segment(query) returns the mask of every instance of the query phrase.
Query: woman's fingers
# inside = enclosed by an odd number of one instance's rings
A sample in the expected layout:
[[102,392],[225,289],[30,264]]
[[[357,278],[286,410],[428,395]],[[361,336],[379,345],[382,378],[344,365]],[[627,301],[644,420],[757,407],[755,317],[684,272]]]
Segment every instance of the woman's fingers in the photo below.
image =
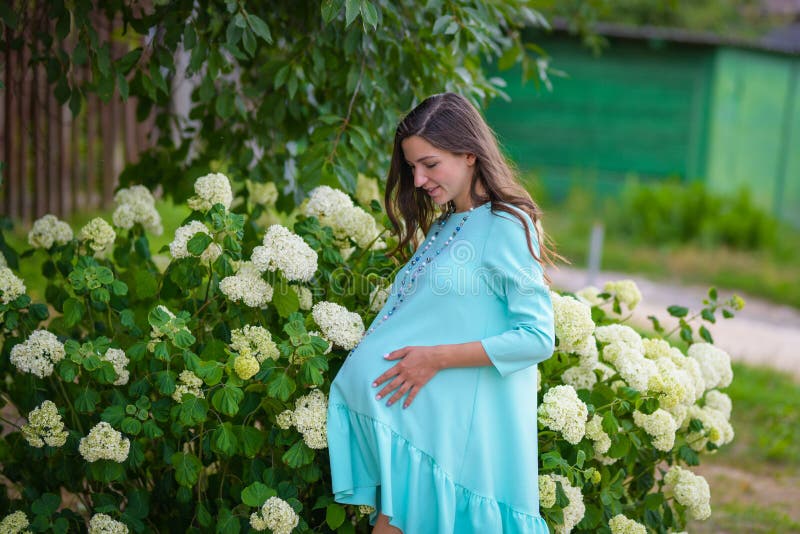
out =
[[398,376],[388,384],[380,391],[376,397],[376,399],[380,399],[384,397],[401,385],[404,381],[404,377]]
[[412,386],[409,382],[405,382],[398,390],[389,400],[387,403],[387,406],[391,406],[395,402],[401,398],[410,390]]
[[421,388],[421,386],[415,386],[411,388],[410,392],[403,405],[404,410],[407,407],[411,404]]

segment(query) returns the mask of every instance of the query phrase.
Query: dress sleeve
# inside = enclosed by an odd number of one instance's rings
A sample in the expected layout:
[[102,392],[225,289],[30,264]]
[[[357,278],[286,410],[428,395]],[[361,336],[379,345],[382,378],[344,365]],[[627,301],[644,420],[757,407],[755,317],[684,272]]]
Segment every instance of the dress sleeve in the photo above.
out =
[[[511,328],[499,334],[485,338],[480,341],[486,353],[500,374],[504,376],[528,367],[548,358],[553,354],[555,340],[554,315],[548,286],[544,283],[542,266],[530,255],[524,229],[516,217],[507,213],[500,213],[493,221],[482,257],[482,267],[485,271],[489,287],[505,304]],[[529,229],[534,251],[539,255],[539,247],[534,226],[529,216],[523,214]]]

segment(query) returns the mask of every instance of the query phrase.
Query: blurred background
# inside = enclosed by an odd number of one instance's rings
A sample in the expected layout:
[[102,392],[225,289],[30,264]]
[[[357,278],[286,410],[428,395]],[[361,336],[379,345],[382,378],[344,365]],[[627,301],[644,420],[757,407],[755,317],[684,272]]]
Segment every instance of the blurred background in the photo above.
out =
[[[735,443],[709,459],[701,468],[713,488],[711,520],[691,526],[690,532],[800,532],[800,367],[797,354],[800,343],[800,0],[659,0],[536,1],[531,5],[547,19],[549,28],[531,25],[497,62],[484,62],[485,74],[503,88],[506,98],[496,97],[482,110],[545,215],[544,226],[570,264],[554,269],[555,286],[568,291],[622,277],[635,279],[645,296],[638,323],[646,332],[646,316],[673,304],[698,307],[709,286],[719,287],[722,298],[738,292],[748,304],[730,326],[719,324],[710,330],[736,361],[733,386]],[[78,227],[97,215],[110,216],[115,188],[135,181],[143,169],[166,169],[157,176],[140,175],[159,189],[166,183],[170,192],[159,201],[165,232],[151,241],[155,250],[168,243],[188,211],[178,199],[188,195],[194,178],[208,170],[209,159],[181,175],[159,148],[165,137],[174,137],[173,155],[186,157],[195,147],[181,140],[177,130],[192,131],[191,94],[202,82],[177,76],[165,80],[156,67],[141,91],[155,94],[180,120],[158,123],[156,109],[142,100],[119,98],[127,82],[105,95],[103,84],[76,101],[45,64],[30,69],[31,52],[4,50],[0,140],[2,168],[2,211],[8,243],[21,252],[32,221],[50,212]],[[125,59],[132,36],[99,22],[98,37],[111,43],[105,55]],[[76,81],[92,79],[93,62],[81,61],[76,46],[73,73]],[[240,102],[220,97],[214,102],[219,116],[229,115]],[[23,260],[19,269],[29,286],[44,287],[41,273],[27,271]],[[518,64],[522,54],[534,54],[535,62]],[[175,58],[176,64],[193,61],[188,52]],[[301,194],[287,187],[281,188],[281,197]],[[281,176],[297,177],[281,163]],[[383,189],[384,175],[373,173]],[[257,180],[272,180],[267,170]]]

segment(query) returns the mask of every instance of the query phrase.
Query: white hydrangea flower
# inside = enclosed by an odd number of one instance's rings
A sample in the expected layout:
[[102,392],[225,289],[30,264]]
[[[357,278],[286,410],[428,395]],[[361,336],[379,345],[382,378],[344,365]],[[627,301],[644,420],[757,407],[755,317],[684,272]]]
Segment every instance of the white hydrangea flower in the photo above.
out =
[[274,182],[255,182],[248,179],[246,181],[246,186],[250,201],[255,204],[266,206],[274,205],[278,197],[278,191]]
[[103,513],[98,513],[93,516],[90,521],[88,530],[89,534],[128,534],[129,530],[127,526],[123,523],[115,520]]
[[551,476],[545,475],[538,475],[539,496],[540,506],[543,508],[550,508],[556,504],[556,493],[557,489],[555,480]]
[[610,363],[611,363],[628,386],[642,392],[647,391],[648,386],[652,377],[659,371],[654,361],[645,358],[642,353],[633,349],[628,345],[618,342],[614,342],[604,347],[603,352],[603,358]]
[[697,361],[700,367],[705,384],[705,389],[708,390],[718,388],[723,388],[729,386],[733,378],[730,357],[726,352],[708,343],[695,343],[689,347],[687,356]]
[[123,437],[121,433],[116,430],[108,423],[103,421],[94,426],[90,431],[88,435],[80,440],[79,451],[85,460],[89,462],[93,462],[102,459],[112,460],[118,463],[122,463],[127,459],[130,447],[130,443],[129,439]]
[[302,213],[308,217],[315,217],[324,225],[330,225],[329,218],[337,211],[342,208],[354,206],[352,200],[345,192],[325,185],[313,188],[309,193],[308,200],[301,205]]
[[113,384],[118,386],[127,384],[129,380],[129,373],[127,367],[129,360],[123,350],[115,348],[109,348],[101,359],[108,361],[112,364],[117,375],[117,378]]
[[354,348],[364,335],[364,327],[362,319],[357,313],[351,312],[341,305],[326,301],[322,301],[315,304],[312,308],[312,317],[323,333],[325,338],[337,345],[348,350]]
[[186,202],[192,210],[205,212],[212,208],[214,204],[221,203],[227,211],[231,205],[233,199],[233,195],[230,182],[226,175],[219,173],[211,173],[197,179],[194,184],[195,195]]
[[51,375],[54,369],[54,365],[65,357],[65,351],[64,346],[55,335],[48,331],[39,329],[33,332],[25,342],[15,345],[12,349],[10,355],[10,361],[19,371],[33,374],[39,378],[43,378]]
[[697,432],[689,432],[686,436],[686,442],[692,449],[699,452],[706,449],[706,444],[709,442],[718,447],[729,443],[734,439],[735,435],[733,428],[724,413],[709,406],[701,407],[694,405],[690,407],[683,423],[683,428],[688,428],[692,419],[697,419],[702,423],[703,429]]
[[263,239],[263,245],[255,247],[251,256],[251,260],[258,270],[262,272],[267,270],[272,271],[279,269],[289,281],[310,281],[317,269],[318,255],[301,237],[280,224],[273,224],[267,230]]
[[204,394],[201,389],[203,382],[196,374],[189,370],[184,370],[179,374],[178,383],[175,390],[172,395],[173,400],[179,403],[182,403],[182,398],[184,394],[189,394],[199,398],[204,398]]
[[599,362],[592,369],[600,371],[600,381],[605,382],[611,379],[617,372],[611,367],[603,363]]
[[230,346],[232,350],[243,356],[251,356],[261,363],[267,359],[277,360],[280,356],[280,352],[269,331],[263,327],[255,325],[247,325],[242,328],[231,331],[231,341]]
[[373,507],[369,505],[359,505],[357,508],[359,513],[362,515],[370,515],[376,511],[377,510]]
[[687,357],[680,353],[678,354],[673,354],[670,358],[677,367],[685,372],[688,377],[686,385],[689,392],[694,393],[691,396],[693,402],[701,398],[705,390],[705,381],[699,363],[694,359]]
[[691,384],[691,378],[687,372],[676,365],[669,356],[655,361],[657,372],[649,378],[647,392],[657,397],[662,408],[670,410],[679,405],[688,406],[694,402],[694,390]]
[[645,526],[621,514],[618,514],[609,521],[609,527],[611,530],[612,534],[647,534],[647,530]]
[[538,368],[538,365],[537,367],[537,393],[541,391],[541,383],[542,379],[541,372]]
[[310,310],[313,305],[313,300],[312,293],[310,289],[304,286],[298,285],[291,285],[292,289],[296,292],[299,302],[299,309],[306,311]]
[[45,400],[42,404],[30,412],[28,416],[28,423],[24,425],[21,430],[22,435],[30,445],[37,448],[41,448],[46,444],[52,447],[60,447],[64,445],[67,439],[68,433],[64,428],[64,424],[55,404],[51,401]]
[[151,192],[144,185],[134,185],[128,188],[122,188],[115,194],[114,199],[117,206],[112,215],[112,220],[115,226],[124,229],[130,229],[137,223],[141,224],[145,230],[159,236],[163,233],[161,217],[155,206],[155,200]]
[[653,446],[658,450],[666,452],[672,450],[678,425],[670,413],[660,408],[648,415],[637,410],[633,412],[633,417],[635,424],[643,429],[652,438]]
[[261,273],[250,261],[245,262],[241,262],[236,275],[227,277],[222,280],[219,285],[221,292],[234,302],[242,301],[247,306],[255,308],[264,308],[272,299],[274,290],[270,284],[263,280]]
[[299,522],[299,517],[287,502],[277,497],[272,496],[262,506],[260,511],[250,515],[250,524],[253,529],[257,531],[271,530],[273,534],[290,534]]
[[[170,254],[175,259],[194,257],[187,249],[188,242],[197,234],[201,232],[213,238],[207,226],[202,221],[194,220],[176,229],[174,240],[169,244]],[[221,254],[223,249],[217,244],[212,241],[200,255],[201,260],[205,262],[214,262]]]
[[585,512],[585,506],[582,493],[580,488],[572,486],[567,478],[561,475],[553,474],[548,474],[554,481],[561,482],[564,491],[569,501],[568,506],[563,509],[564,523],[560,525],[555,525],[554,529],[557,534],[569,534],[576,525],[583,519]]
[[248,380],[260,371],[260,364],[257,359],[250,355],[238,355],[234,361],[234,370],[238,377],[243,380]]
[[704,520],[711,516],[710,501],[710,488],[704,477],[695,474],[678,466],[672,466],[664,477],[664,492],[667,497],[674,496],[676,501],[687,508],[693,519]]
[[608,452],[612,443],[610,437],[602,428],[602,417],[598,414],[594,414],[591,420],[586,425],[586,437],[593,441],[594,450],[596,455],[602,455]]
[[9,268],[4,266],[0,266],[0,301],[3,304],[7,304],[15,300],[20,296],[25,294],[26,288],[23,280],[15,275],[13,271]]
[[597,376],[591,368],[580,366],[568,368],[561,376],[562,382],[571,386],[577,390],[580,389],[586,389],[591,391],[597,381]]
[[642,299],[642,295],[635,282],[629,279],[613,281],[607,282],[604,286],[604,292],[615,294],[619,302],[625,305],[629,310],[633,310]]
[[732,399],[726,394],[717,390],[709,390],[705,396],[705,407],[717,410],[718,411],[723,414],[726,419],[729,421],[732,410]]
[[572,353],[579,356],[579,366],[592,369],[598,364],[599,354],[595,337],[591,335],[584,340],[583,344],[573,350]]
[[572,444],[578,444],[585,435],[585,428],[588,417],[588,408],[578,397],[574,388],[569,385],[559,385],[550,389],[544,394],[542,404],[538,409],[538,420],[546,427],[561,433],[566,441]]
[[550,292],[554,315],[556,336],[558,340],[558,351],[565,352],[572,352],[585,345],[587,339],[595,329],[595,325],[592,320],[590,307],[576,299],[568,296],[562,296],[554,292]]
[[297,430],[303,434],[304,441],[309,448],[316,449],[322,449],[327,447],[327,431],[326,427],[327,419],[327,410],[328,402],[326,397],[322,392],[317,389],[313,389],[310,393],[297,399],[292,417],[292,421]]
[[390,295],[390,287],[375,286],[370,293],[369,298],[370,305],[369,308],[371,312],[378,312],[382,309]]
[[369,178],[361,173],[358,173],[356,187],[356,198],[361,205],[368,206],[373,199],[381,202],[381,195],[378,180],[374,178]]
[[29,520],[23,511],[16,511],[4,517],[0,523],[0,533],[7,534],[30,534],[31,531],[26,528],[30,526]]
[[361,248],[367,248],[371,243],[380,233],[378,226],[374,218],[370,214],[360,207],[356,206],[347,206],[335,211],[330,218],[331,226],[336,237],[340,239],[349,237]]
[[79,240],[86,242],[91,249],[97,254],[105,254],[114,242],[116,238],[116,233],[111,225],[107,223],[103,218],[96,217],[80,229],[78,236]]
[[591,307],[597,306],[603,303],[604,299],[600,298],[599,295],[602,292],[594,286],[588,286],[576,292],[575,294],[578,300],[586,304]]
[[603,326],[596,327],[594,334],[597,340],[603,343],[617,343],[625,345],[638,352],[644,354],[644,345],[641,336],[634,330],[628,326],[620,324],[612,324]]
[[642,343],[644,350],[644,354],[648,359],[658,360],[664,358],[671,358],[675,356],[683,356],[680,350],[673,346],[663,339],[655,339],[643,338]]
[[291,410],[285,410],[276,416],[276,423],[279,428],[286,430],[294,426],[294,412]]
[[34,222],[30,231],[27,236],[28,242],[33,248],[49,249],[55,244],[64,245],[73,239],[73,232],[69,225],[65,222],[61,221],[55,216],[51,214],[47,214]]

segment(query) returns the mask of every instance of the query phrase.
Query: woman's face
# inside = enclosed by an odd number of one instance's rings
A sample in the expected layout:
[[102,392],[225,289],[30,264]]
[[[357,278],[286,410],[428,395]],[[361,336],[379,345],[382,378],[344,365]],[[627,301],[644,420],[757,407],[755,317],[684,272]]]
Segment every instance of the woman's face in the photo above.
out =
[[455,203],[456,211],[464,211],[470,209],[469,187],[474,172],[475,154],[464,154],[458,155],[435,147],[421,137],[414,135],[404,139],[401,143],[406,162],[411,168],[415,187],[422,188],[436,204],[442,205],[451,200]]

